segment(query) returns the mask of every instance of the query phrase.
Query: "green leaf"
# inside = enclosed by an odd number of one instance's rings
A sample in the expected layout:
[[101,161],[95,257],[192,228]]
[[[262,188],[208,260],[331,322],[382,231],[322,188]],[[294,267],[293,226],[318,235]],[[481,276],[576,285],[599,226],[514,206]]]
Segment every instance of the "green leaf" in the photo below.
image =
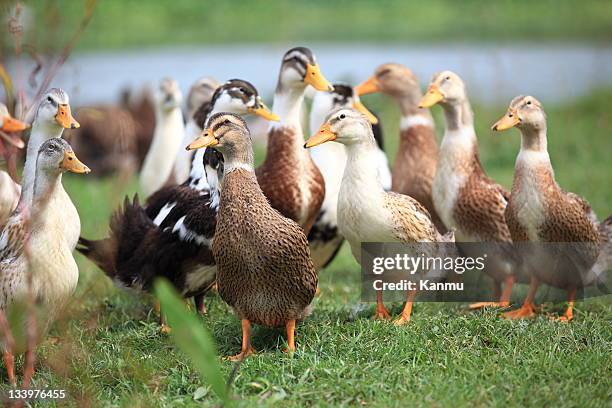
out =
[[226,403],[230,403],[225,384],[225,380],[222,374],[214,341],[211,335],[194,314],[187,310],[184,302],[170,283],[164,279],[158,279],[155,283],[155,293],[161,304],[161,308],[171,329],[171,337],[176,344],[190,359],[204,381],[208,383],[216,394]]

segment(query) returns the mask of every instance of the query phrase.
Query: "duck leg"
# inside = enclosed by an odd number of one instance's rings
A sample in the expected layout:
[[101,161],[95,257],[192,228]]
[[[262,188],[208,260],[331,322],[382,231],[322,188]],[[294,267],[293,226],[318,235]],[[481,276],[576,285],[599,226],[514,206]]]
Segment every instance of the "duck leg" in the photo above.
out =
[[250,340],[250,334],[251,328],[249,319],[241,319],[242,333],[242,346],[241,351],[238,355],[228,357],[228,360],[233,361],[240,361],[244,359],[250,355],[256,353],[252,346]]
[[528,293],[521,308],[513,311],[507,312],[502,315],[504,318],[511,319],[518,319],[527,318],[535,316],[536,312],[535,304],[534,302],[538,287],[540,282],[537,278],[532,276]]
[[292,319],[287,321],[286,325],[287,339],[288,347],[283,351],[286,352],[294,352],[296,348],[295,345],[295,332],[296,320]]
[[416,289],[408,292],[407,299],[404,307],[399,318],[393,322],[396,325],[405,325],[410,321],[412,308],[414,299],[416,294]]
[[553,319],[559,321],[564,322],[568,322],[572,320],[573,320],[573,308],[577,289],[574,287],[575,288],[570,288],[568,291],[568,306],[564,315]]
[[5,366],[7,370],[7,374],[9,383],[12,387],[16,387],[15,366],[15,360],[13,352],[15,344],[10,328],[8,321],[5,316],[4,312],[0,311],[0,328],[2,332],[4,346],[3,355],[3,359]]
[[489,307],[509,307],[509,301],[515,281],[515,277],[513,275],[509,275],[505,278],[503,286],[503,291],[501,282],[495,281],[494,284],[494,298],[499,298],[499,301],[495,302],[480,302],[474,303],[469,305],[469,309],[477,309]]
[[382,291],[378,289],[377,294],[377,299],[376,310],[374,315],[374,319],[379,320],[390,320],[391,316],[389,312],[384,305],[382,298]]
[[207,315],[207,311],[206,306],[204,302],[204,294],[199,294],[195,296],[194,297],[194,302],[198,313],[203,316]]

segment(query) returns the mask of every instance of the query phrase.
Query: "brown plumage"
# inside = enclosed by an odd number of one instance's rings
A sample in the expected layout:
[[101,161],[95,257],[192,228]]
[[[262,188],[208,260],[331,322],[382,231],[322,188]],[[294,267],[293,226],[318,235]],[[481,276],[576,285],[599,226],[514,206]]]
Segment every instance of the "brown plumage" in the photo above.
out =
[[432,195],[432,185],[438,158],[438,145],[435,133],[433,120],[429,111],[419,108],[419,102],[422,96],[418,80],[412,71],[403,65],[394,63],[386,63],[376,68],[374,75],[355,88],[360,95],[375,92],[380,92],[394,99],[400,109],[402,116],[400,127],[400,140],[392,171],[392,190],[402,194],[408,195],[419,201],[429,211],[438,231],[445,232],[446,228],[440,219],[433,204]]
[[[303,143],[303,134],[294,127],[275,127],[270,130],[266,158],[263,164],[256,169],[256,174],[262,190],[272,206],[282,214],[301,225],[306,233],[312,227],[323,201],[325,193],[325,185],[322,175],[307,152],[301,147]],[[299,151],[291,146],[296,143],[296,137],[300,145]]]
[[195,147],[213,146],[223,154],[225,164],[221,192],[221,197],[213,248],[213,254],[217,263],[217,283],[220,297],[231,306],[242,321],[243,333],[242,351],[235,359],[240,359],[253,352],[250,342],[250,324],[255,323],[269,327],[286,326],[290,351],[295,349],[293,337],[296,321],[305,318],[317,287],[317,276],[309,252],[307,239],[300,226],[271,207],[259,186],[253,170],[254,163],[251,139],[245,122],[237,116],[226,113],[213,115],[209,121],[213,124],[201,138],[191,144]]
[[531,277],[531,288],[521,309],[504,314],[509,318],[521,318],[533,316],[535,312],[534,297],[540,282],[567,290],[569,304],[566,312],[562,319],[570,321],[573,317],[572,309],[577,289],[592,283],[597,276],[589,273],[599,256],[601,239],[597,224],[593,219],[593,213],[589,203],[575,194],[563,191],[555,181],[553,170],[547,150],[546,117],[541,104],[531,96],[519,96],[512,101],[506,115],[493,126],[493,130],[503,130],[515,126],[521,130],[521,149],[516,161],[512,193],[505,215],[513,240],[547,243],[578,243],[576,245],[558,250],[553,247],[543,247],[542,267],[530,267]]

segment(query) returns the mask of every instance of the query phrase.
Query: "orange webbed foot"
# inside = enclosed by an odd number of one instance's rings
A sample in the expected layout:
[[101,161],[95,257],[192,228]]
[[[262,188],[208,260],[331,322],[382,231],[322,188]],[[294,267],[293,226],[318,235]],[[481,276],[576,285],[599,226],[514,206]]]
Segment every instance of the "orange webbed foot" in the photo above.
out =
[[408,316],[401,315],[400,317],[393,322],[393,324],[397,326],[401,326],[405,325],[409,323],[411,318],[412,317]]
[[168,334],[172,331],[171,330],[170,326],[166,325],[167,324],[162,324],[160,328],[160,333],[164,334]]
[[518,319],[522,319],[534,317],[536,314],[535,306],[531,304],[525,304],[520,308],[513,311],[507,312],[502,315],[504,318],[513,320]]
[[243,350],[238,354],[233,356],[227,356],[226,358],[228,361],[235,362],[241,361],[247,358],[247,357],[256,353],[255,349],[252,347],[247,348],[249,349]]
[[509,306],[509,302],[476,302],[478,303],[473,303],[469,305],[469,309],[471,310],[475,310],[485,308],[504,308]]
[[382,307],[384,308],[377,308],[376,312],[374,313],[373,318],[375,320],[391,320],[391,316],[389,312],[386,308]]

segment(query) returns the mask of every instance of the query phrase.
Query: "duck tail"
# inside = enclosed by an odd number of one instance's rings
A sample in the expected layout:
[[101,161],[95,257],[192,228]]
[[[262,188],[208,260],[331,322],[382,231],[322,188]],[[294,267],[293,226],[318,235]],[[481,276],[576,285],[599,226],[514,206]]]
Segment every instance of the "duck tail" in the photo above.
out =
[[90,240],[80,237],[77,250],[97,265],[112,279],[126,286],[132,286],[138,280],[129,264],[134,255],[151,230],[156,228],[155,224],[148,218],[144,209],[139,202],[137,194],[132,201],[126,196],[122,207],[116,210],[111,217],[109,238],[99,240]]

